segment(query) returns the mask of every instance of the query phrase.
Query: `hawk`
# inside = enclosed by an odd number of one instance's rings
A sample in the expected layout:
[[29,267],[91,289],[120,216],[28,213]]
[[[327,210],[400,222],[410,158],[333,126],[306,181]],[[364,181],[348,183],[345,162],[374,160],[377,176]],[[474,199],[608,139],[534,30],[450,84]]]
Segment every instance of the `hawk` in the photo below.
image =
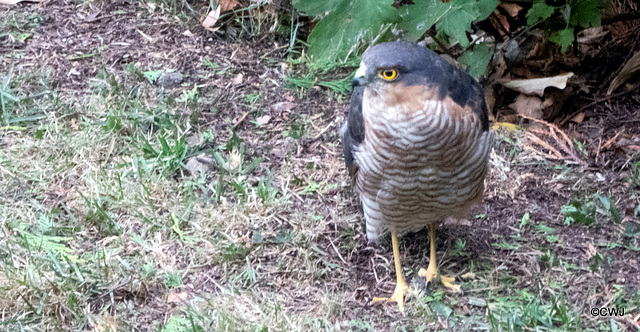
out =
[[471,205],[481,200],[488,167],[488,158],[493,142],[493,137],[489,129],[488,112],[481,87],[473,78],[425,47],[405,42],[390,42],[376,45],[365,51],[359,68],[355,74],[349,113],[341,134],[346,166],[355,183],[355,189],[362,203],[368,240],[373,241],[385,233],[391,232],[397,282],[393,295],[389,298],[374,298],[373,302],[388,301],[396,302],[404,315],[404,295],[409,290],[402,273],[397,235],[430,227],[430,260],[427,269],[422,268],[419,273],[428,283],[439,279],[444,286],[456,292],[461,290],[454,277],[439,276],[435,254],[435,229],[437,224],[449,217],[464,217]]

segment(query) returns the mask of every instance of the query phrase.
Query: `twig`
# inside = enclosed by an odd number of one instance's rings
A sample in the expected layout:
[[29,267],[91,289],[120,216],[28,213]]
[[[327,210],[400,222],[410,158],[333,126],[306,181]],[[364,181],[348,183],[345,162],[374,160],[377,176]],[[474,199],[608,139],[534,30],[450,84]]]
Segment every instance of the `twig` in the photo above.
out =
[[603,18],[601,22],[602,25],[606,25],[618,22],[634,20],[640,20],[640,12],[633,12],[629,13],[622,13],[615,15],[611,17]]
[[248,116],[249,112],[245,112],[238,121],[237,120],[233,126],[234,131],[246,118]]

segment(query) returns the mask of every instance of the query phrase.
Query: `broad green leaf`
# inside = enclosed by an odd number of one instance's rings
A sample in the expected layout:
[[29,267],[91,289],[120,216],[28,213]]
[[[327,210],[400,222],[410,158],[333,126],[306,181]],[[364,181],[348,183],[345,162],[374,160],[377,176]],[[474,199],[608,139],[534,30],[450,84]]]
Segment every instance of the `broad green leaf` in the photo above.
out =
[[499,4],[501,2],[498,0],[481,0],[477,2],[478,9],[479,11],[479,16],[474,20],[476,21],[481,21],[486,19],[490,16]]
[[318,63],[333,62],[339,59],[343,61],[362,40],[371,40],[379,33],[384,25],[390,23],[397,23],[400,19],[397,11],[392,5],[394,0],[337,0],[336,5],[315,27],[307,39],[310,44],[309,56]]
[[555,11],[555,7],[547,5],[544,1],[540,1],[534,3],[532,7],[528,10],[526,16],[527,20],[527,24],[531,26],[542,20],[548,19]]
[[401,7],[399,11],[403,21],[397,26],[406,32],[406,36],[413,40],[417,40],[429,29],[435,24],[439,34],[443,32],[457,42],[466,47],[469,43],[465,32],[470,30],[472,22],[486,19],[493,11],[500,2],[497,0],[452,0],[446,3],[439,0],[427,0],[425,1],[416,1],[415,4]]
[[463,64],[469,68],[469,74],[473,77],[477,79],[485,75],[487,67],[493,55],[493,49],[484,43],[474,45],[473,49],[466,52],[459,58],[459,62]]
[[340,0],[337,1],[335,0],[320,1],[316,0],[293,0],[292,3],[293,7],[309,16],[322,15],[326,13],[331,11]]
[[580,25],[585,28],[592,27],[596,27],[601,25],[601,11],[602,5],[600,1],[596,0],[576,0],[571,8],[570,20],[569,21],[572,26]]
[[436,24],[436,28],[439,34],[443,32],[457,42],[463,47],[469,46],[469,41],[467,37],[466,32],[471,30],[471,23],[479,17],[479,10],[475,0],[453,0],[447,3],[450,7],[450,8]]
[[549,36],[549,40],[561,46],[561,51],[564,53],[567,49],[573,42],[575,40],[573,27],[571,27],[566,29],[560,30],[553,33]]
[[412,5],[407,5],[400,8],[399,13],[403,20],[398,24],[398,28],[405,31],[407,37],[414,41],[418,40],[427,31],[437,22],[442,18],[451,7],[447,4],[446,4],[436,0],[432,1],[419,1]]

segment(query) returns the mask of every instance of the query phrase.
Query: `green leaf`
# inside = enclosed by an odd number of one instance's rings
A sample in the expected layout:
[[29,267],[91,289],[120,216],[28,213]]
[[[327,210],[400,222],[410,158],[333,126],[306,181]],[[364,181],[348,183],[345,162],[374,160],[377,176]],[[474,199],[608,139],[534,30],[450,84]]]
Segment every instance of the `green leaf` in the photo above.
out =
[[601,25],[601,15],[602,3],[597,0],[575,0],[572,5],[569,23],[573,26],[579,25],[585,28],[592,27],[596,27]]
[[310,0],[293,0],[292,3],[293,7],[309,16],[322,15],[326,13],[331,11],[339,1],[331,0],[324,1]]
[[625,228],[624,233],[625,236],[633,238],[634,237],[639,237],[640,239],[640,226],[635,224],[636,223],[629,222],[625,222],[624,225]]
[[498,0],[481,0],[477,2],[477,6],[479,11],[479,15],[476,19],[476,21],[481,21],[487,19],[496,8],[499,5],[500,1]]
[[535,24],[541,20],[547,19],[555,12],[555,7],[547,5],[543,0],[539,2],[535,2],[531,8],[527,12],[526,16],[527,20],[527,24],[530,26]]
[[476,79],[485,75],[489,63],[493,55],[493,49],[484,43],[474,45],[473,49],[466,52],[457,60],[464,65],[469,68],[469,74]]
[[17,37],[16,39],[20,42],[23,43],[33,35],[34,34],[26,32],[24,33],[20,33]]
[[584,205],[579,202],[573,202],[569,205],[563,205],[561,208],[561,212],[566,218],[570,218],[574,223],[588,225],[592,224],[595,220],[596,207],[592,204],[584,204]]
[[380,33],[383,25],[390,23],[396,23],[401,21],[397,11],[393,6],[393,0],[339,0],[333,8],[315,27],[307,39],[310,44],[309,56],[318,63],[333,62],[339,59],[343,62],[356,46],[364,40],[371,40]]
[[615,222],[619,224],[622,220],[623,219],[619,212],[615,203],[611,197],[606,196],[602,196],[598,194],[594,194],[593,197],[599,200],[601,204],[605,211],[606,212],[608,212],[614,221]]
[[567,48],[572,44],[575,39],[574,34],[574,29],[575,28],[571,27],[566,29],[560,30],[553,33],[549,36],[549,40],[561,46],[561,50],[563,53],[566,52]]
[[143,72],[144,77],[151,83],[154,83],[159,77],[161,75],[163,71],[159,70],[155,71],[147,71]]
[[475,0],[463,0],[453,1],[453,0],[446,4],[450,6],[450,8],[436,24],[436,28],[439,34],[443,32],[447,35],[451,37],[463,47],[468,47],[470,43],[467,37],[466,32],[471,30],[471,23],[480,16],[480,11]]
[[446,320],[450,317],[453,312],[453,310],[448,306],[439,301],[435,301],[432,303],[432,307],[434,311],[437,315],[445,320]]
[[449,5],[436,0],[437,1],[419,1],[412,5],[407,5],[400,8],[399,14],[403,21],[398,24],[398,28],[405,31],[407,37],[414,41],[418,40],[427,31],[446,14],[451,7]]
[[462,44],[467,40],[465,32],[470,30],[471,22],[484,20],[493,12],[499,3],[499,0],[452,0],[448,3],[444,3],[439,0],[429,0],[425,1],[418,1],[414,4],[401,7],[399,11],[403,21],[397,26],[406,32],[408,37],[415,41],[419,38],[436,23],[440,23],[440,31],[445,30],[445,33],[453,38]]

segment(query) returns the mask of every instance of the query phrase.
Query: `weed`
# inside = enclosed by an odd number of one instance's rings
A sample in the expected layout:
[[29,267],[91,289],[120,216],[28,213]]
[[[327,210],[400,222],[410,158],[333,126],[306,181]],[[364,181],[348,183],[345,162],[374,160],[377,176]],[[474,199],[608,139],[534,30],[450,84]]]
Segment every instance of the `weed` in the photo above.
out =
[[488,306],[488,316],[492,326],[492,330],[497,331],[505,330],[510,331],[516,331],[530,329],[553,329],[561,325],[566,330],[580,330],[581,324],[577,308],[569,307],[564,296],[552,296],[550,300],[546,301],[540,298],[532,298],[529,293],[524,293],[519,297],[515,297],[495,298],[493,303]]
[[158,149],[154,148],[149,141],[144,137],[142,137],[143,144],[142,151],[146,164],[156,168],[167,174],[173,174],[178,168],[182,166],[184,161],[190,153],[190,150],[186,143],[186,136],[178,134],[177,127],[170,136],[171,142],[161,135],[157,137],[158,144],[153,145],[159,145]]
[[574,200],[568,205],[563,205],[561,208],[561,212],[565,217],[565,224],[567,225],[574,224],[591,225],[596,222],[605,222],[601,217],[609,218],[616,223],[620,223],[622,219],[614,202],[610,196],[606,197],[598,194],[593,194],[590,199],[582,201]]
[[345,77],[338,80],[319,80],[313,73],[309,73],[302,77],[287,77],[286,80],[291,86],[300,89],[301,93],[311,90],[314,86],[318,86],[323,87],[330,89],[336,93],[344,95],[351,91],[351,86],[352,76],[350,75]]
[[182,277],[176,272],[168,271],[163,274],[163,281],[165,286],[170,289],[178,288],[182,286],[183,284]]
[[181,315],[179,316],[173,315],[169,317],[169,318],[160,331],[163,332],[184,332],[197,331],[201,331],[201,329],[195,330],[190,319],[188,319]]
[[22,44],[32,37],[36,28],[42,24],[45,19],[37,13],[25,7],[22,11],[12,11],[4,15],[6,15],[0,22],[0,46],[9,47],[13,44]]
[[305,124],[303,123],[296,122],[292,122],[287,130],[283,131],[283,135],[286,136],[299,140],[300,140],[304,137],[305,133]]

